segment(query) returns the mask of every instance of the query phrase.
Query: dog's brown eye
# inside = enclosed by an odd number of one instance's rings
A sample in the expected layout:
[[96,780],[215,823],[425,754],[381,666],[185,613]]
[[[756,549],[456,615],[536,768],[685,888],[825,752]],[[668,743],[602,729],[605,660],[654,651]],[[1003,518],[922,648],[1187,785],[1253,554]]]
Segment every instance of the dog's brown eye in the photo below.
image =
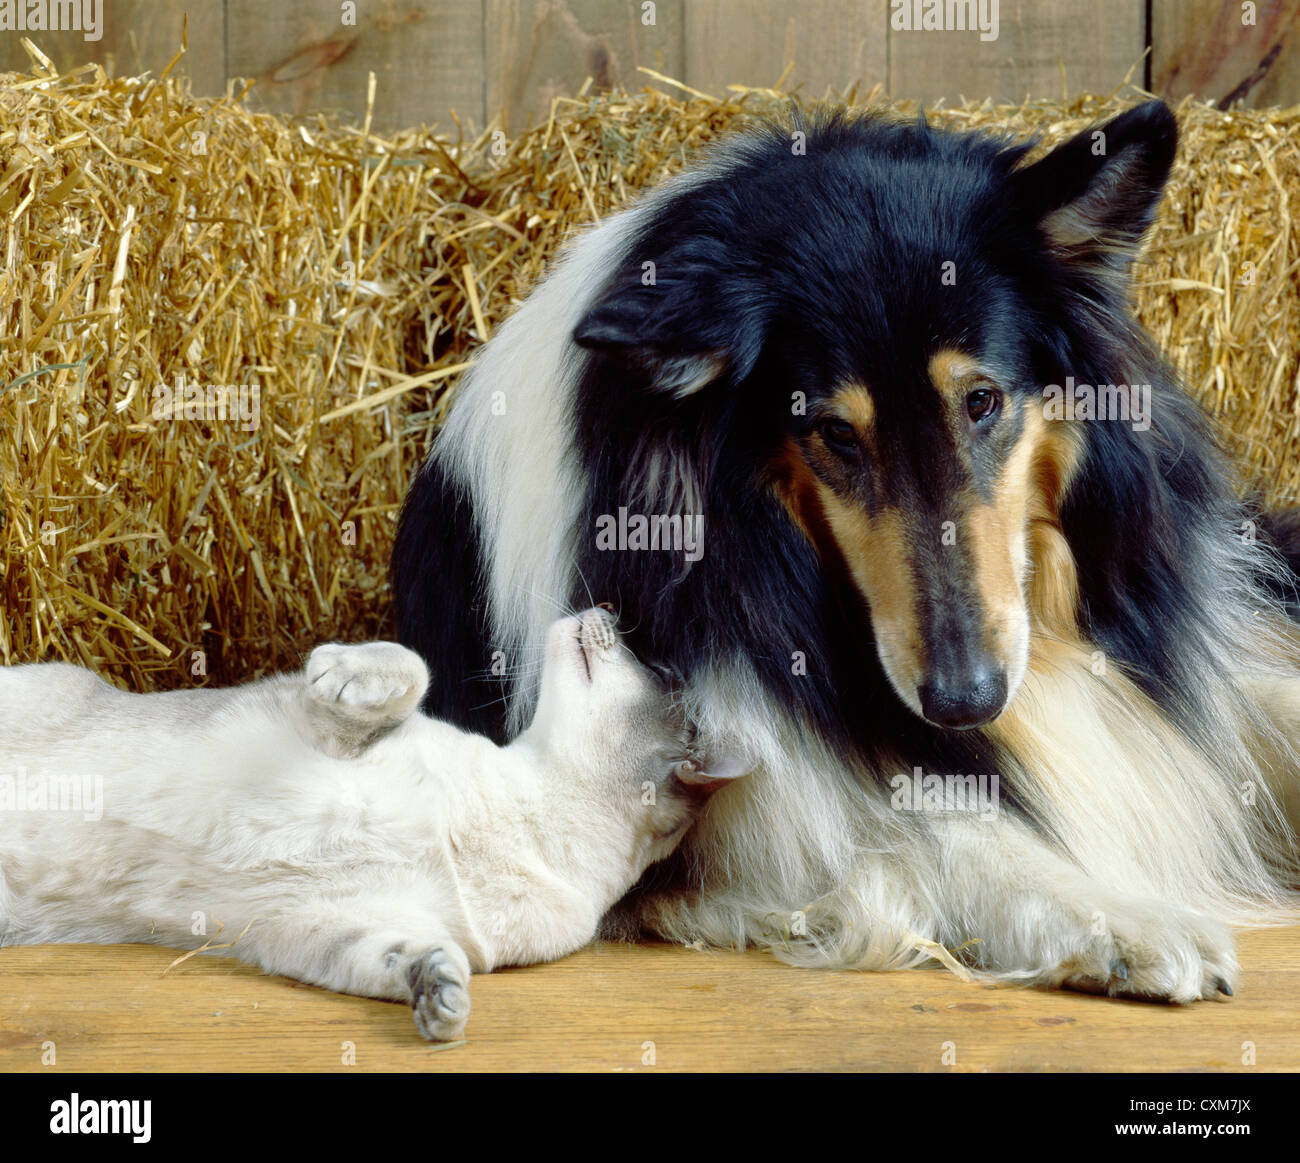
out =
[[996,389],[988,388],[977,388],[968,393],[966,400],[967,411],[971,421],[977,423],[992,415],[998,408],[1000,401],[1000,394]]
[[828,419],[820,422],[818,430],[823,440],[833,451],[843,454],[856,452],[859,447],[856,431],[849,422],[839,419]]

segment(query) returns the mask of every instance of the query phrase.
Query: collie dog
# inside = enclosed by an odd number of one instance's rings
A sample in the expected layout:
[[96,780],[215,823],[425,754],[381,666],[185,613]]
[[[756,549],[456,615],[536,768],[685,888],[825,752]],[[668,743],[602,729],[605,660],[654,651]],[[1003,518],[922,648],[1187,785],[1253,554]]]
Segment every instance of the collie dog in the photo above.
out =
[[652,869],[604,923],[606,934],[768,948],[795,964],[892,969],[933,960],[1015,981],[1182,1002],[1232,993],[1238,974],[1230,925],[1290,914],[1297,866],[1293,824],[1300,656],[1281,600],[1292,580],[1280,555],[1258,538],[1207,423],[1131,313],[1131,270],[1176,155],[1177,122],[1160,101],[1138,106],[1031,161],[1028,144],[843,113],[743,133],[701,164],[580,237],[479,356],[408,496],[393,559],[398,634],[435,672],[427,709],[489,736],[513,737],[533,713],[544,630],[559,611],[611,601],[637,654],[672,672],[707,745],[746,756],[754,775],[718,793],[675,857]]

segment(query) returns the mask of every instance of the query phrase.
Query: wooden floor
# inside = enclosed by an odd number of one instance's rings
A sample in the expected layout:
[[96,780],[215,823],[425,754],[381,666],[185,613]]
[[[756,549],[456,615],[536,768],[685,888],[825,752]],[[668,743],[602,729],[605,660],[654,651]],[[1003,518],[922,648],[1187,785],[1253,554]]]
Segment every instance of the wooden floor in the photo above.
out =
[[[331,994],[225,960],[193,958],[161,977],[175,953],[146,946],[0,948],[0,1071],[379,1071],[566,1070],[1211,1071],[1243,1069],[1243,1043],[1253,1044],[1258,1071],[1300,1071],[1300,927],[1241,935],[1243,979],[1235,999],[1182,1008],[964,983],[942,970],[879,974],[796,970],[758,953],[715,953],[668,946],[594,946],[555,964],[473,978],[473,1010],[466,1043],[442,1049],[421,1041],[404,1006]],[[41,1063],[53,1042],[54,1064]]]

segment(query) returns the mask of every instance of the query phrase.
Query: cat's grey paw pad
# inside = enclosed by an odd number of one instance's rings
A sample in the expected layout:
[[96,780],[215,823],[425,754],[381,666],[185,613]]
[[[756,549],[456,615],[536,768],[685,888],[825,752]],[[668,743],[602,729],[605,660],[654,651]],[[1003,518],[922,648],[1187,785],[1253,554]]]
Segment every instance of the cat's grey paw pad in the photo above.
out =
[[463,956],[458,958],[445,947],[436,947],[412,960],[408,976],[414,1019],[421,1036],[434,1041],[451,1041],[462,1036],[470,1012],[469,975]]
[[376,642],[353,645],[325,644],[314,649],[307,663],[306,677],[310,694],[315,701],[353,711],[384,711],[413,708],[422,696],[427,684],[427,672],[421,659],[411,651],[395,643]]

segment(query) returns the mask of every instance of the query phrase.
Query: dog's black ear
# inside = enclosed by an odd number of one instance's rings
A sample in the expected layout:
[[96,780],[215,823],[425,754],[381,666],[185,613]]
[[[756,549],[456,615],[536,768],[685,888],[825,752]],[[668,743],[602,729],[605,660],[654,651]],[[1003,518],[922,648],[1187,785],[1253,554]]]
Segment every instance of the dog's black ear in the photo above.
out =
[[1099,126],[1085,130],[1014,176],[1017,204],[1030,220],[1036,221],[1052,251],[1064,261],[1100,276],[1125,275],[1153,218],[1175,157],[1178,133],[1175,119],[1163,101],[1153,100],[1132,109]]
[[762,324],[758,297],[745,276],[734,271],[734,256],[695,254],[698,245],[661,260],[629,265],[617,273],[574,330],[573,339],[581,347],[605,353],[630,365],[643,369],[656,389],[684,397],[725,376],[737,383],[751,372],[762,347]]

